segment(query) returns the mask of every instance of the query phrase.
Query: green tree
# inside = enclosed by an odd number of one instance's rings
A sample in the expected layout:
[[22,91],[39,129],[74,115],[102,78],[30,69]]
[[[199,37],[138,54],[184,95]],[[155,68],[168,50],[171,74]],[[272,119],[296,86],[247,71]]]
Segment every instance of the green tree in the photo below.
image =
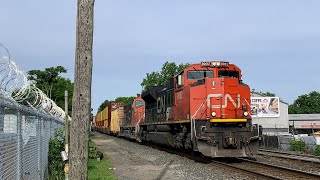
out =
[[60,66],[56,66],[58,67],[53,67],[47,68],[44,70],[30,70],[28,73],[28,79],[34,82],[35,82],[36,86],[44,92],[50,99],[52,96],[53,85],[57,82],[58,75],[62,73],[66,73],[67,71],[64,67]]
[[268,91],[266,92],[260,92],[262,91],[258,92],[258,94],[259,94],[266,97],[276,97],[276,94]]
[[133,101],[136,97],[132,96],[130,97],[118,97],[114,100],[108,101],[110,100],[106,100],[99,106],[98,111],[98,113],[102,111],[104,109],[110,104],[113,102],[121,102],[125,104],[128,104]]
[[74,85],[71,81],[72,80],[62,77],[58,76],[57,79],[56,83],[53,85],[52,100],[55,101],[58,106],[64,109],[65,100],[64,97],[64,91],[67,90],[68,92],[68,104],[69,114],[71,114],[72,108],[72,100]]
[[146,78],[144,78],[141,84],[142,87],[143,85],[143,92],[148,90],[156,86],[157,86],[161,85],[162,77],[160,73],[158,72],[151,72],[146,74]]
[[101,112],[104,108],[105,110],[105,106],[106,107],[113,101],[105,100],[99,107],[97,111],[98,113]]
[[121,102],[125,104],[128,104],[132,102],[136,97],[132,96],[130,97],[119,97],[114,100],[114,102]]
[[162,69],[160,72],[155,71],[150,73],[148,73],[146,74],[146,78],[144,78],[141,84],[142,87],[143,85],[143,92],[144,92],[156,86],[158,86],[165,85],[170,79],[171,78],[180,71],[184,69],[190,65],[189,63],[183,64],[183,63],[178,65],[174,62],[167,62],[163,64]]
[[313,114],[320,113],[320,93],[315,91],[311,92],[311,93],[299,96],[294,102],[293,104],[289,106],[289,114]]
[[[148,90],[156,86],[165,85],[175,74],[189,66],[191,64],[185,63],[187,64],[180,64],[178,65],[174,62],[167,62],[163,64],[162,69],[160,72],[155,71],[150,73],[147,73],[141,84],[142,87],[143,85],[143,92]],[[99,106],[98,111],[99,112],[103,110],[109,104],[113,102],[122,102],[126,104],[130,103],[136,97],[132,96],[130,97],[119,97],[114,100],[106,100]],[[137,97],[141,95],[137,94]]]
[[66,73],[67,71],[64,67],[60,66],[55,67],[45,68],[45,70],[30,70],[28,73],[28,79],[30,80],[40,89],[51,99],[56,102],[56,104],[60,107],[64,107],[64,91],[66,90],[68,91],[69,99],[68,97],[69,104],[69,108],[71,111],[72,107],[73,85],[73,84],[70,79],[65,78],[59,75],[62,73]]

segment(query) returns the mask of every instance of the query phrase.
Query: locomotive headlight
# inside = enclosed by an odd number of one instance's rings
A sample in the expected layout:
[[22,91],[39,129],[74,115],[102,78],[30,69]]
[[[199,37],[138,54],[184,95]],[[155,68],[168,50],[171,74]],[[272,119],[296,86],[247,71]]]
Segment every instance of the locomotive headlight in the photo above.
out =
[[246,118],[249,114],[248,112],[244,112],[243,114]]
[[222,62],[217,62],[217,66],[220,67],[221,63]]
[[216,117],[216,112],[213,112],[211,113],[212,117]]
[[212,66],[215,67],[217,66],[217,62],[213,61],[215,62],[212,62]]

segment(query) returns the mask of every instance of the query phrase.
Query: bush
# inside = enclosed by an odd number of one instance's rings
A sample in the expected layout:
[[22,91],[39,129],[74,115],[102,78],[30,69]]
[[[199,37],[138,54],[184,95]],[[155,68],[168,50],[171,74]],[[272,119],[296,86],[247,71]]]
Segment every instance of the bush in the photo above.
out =
[[315,154],[316,156],[320,156],[320,145],[317,145],[315,150]]
[[[55,133],[55,135],[49,141],[48,164],[49,163],[48,167],[49,171],[49,180],[64,180],[65,178],[64,170],[65,164],[62,160],[61,156],[61,152],[65,150],[64,148],[65,142],[64,132],[62,128]],[[96,159],[96,154],[97,152],[95,143],[93,141],[89,140],[89,148],[88,150],[90,159]]]
[[61,157],[61,151],[64,151],[64,145],[65,141],[64,140],[63,129],[59,129],[55,134],[49,141],[49,147],[48,158],[49,168],[48,166],[49,172],[49,179],[56,180],[61,180],[65,179],[64,171],[64,167],[65,165]]
[[293,140],[289,142],[290,146],[291,146],[291,150],[296,151],[302,152],[306,150],[306,146],[305,142],[304,142],[300,140]]
[[93,141],[89,140],[89,158],[92,159],[96,159],[97,157],[97,153],[95,143]]

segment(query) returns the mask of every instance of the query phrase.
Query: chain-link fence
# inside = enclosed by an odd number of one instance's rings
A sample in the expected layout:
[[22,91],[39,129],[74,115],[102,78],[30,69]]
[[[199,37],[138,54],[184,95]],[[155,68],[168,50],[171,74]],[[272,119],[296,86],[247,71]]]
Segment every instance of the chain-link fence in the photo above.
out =
[[289,135],[285,136],[286,135],[271,136],[267,135],[263,135],[262,142],[261,140],[260,148],[267,149],[274,149],[286,151],[290,151],[291,149],[290,141],[299,140],[304,142],[305,144],[305,151],[309,152],[310,153],[314,153],[315,150],[318,144],[320,144],[320,137],[312,136],[293,136]]
[[288,136],[282,135],[277,135],[279,136],[273,135],[263,135],[262,140],[260,146],[261,148],[266,149],[274,149],[287,151],[290,150],[290,141],[294,140],[294,137],[289,135]]
[[21,105],[10,99],[2,97],[0,97],[0,180],[9,180],[18,179],[28,180],[47,179],[48,175],[48,161],[49,139],[54,135],[55,131],[63,126],[63,121],[44,112],[41,112],[37,109]]

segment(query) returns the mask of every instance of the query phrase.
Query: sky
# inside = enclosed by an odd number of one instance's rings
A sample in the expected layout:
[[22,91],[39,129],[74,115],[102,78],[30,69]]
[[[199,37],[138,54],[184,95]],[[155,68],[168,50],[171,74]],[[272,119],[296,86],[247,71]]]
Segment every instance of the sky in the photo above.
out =
[[[306,94],[312,91],[320,91],[320,79],[318,73],[320,69],[320,1],[316,0],[270,0],[266,1],[246,0],[241,1],[235,0],[224,1],[212,0],[163,0],[159,1],[141,0],[96,0],[94,17],[93,73],[92,96],[92,106],[95,113],[100,104],[107,99],[112,100],[119,96],[134,96],[142,90],[140,84],[148,72],[160,70],[164,62],[171,61],[178,63],[198,63],[204,60],[226,60],[242,68],[244,81],[257,91],[270,91],[275,93],[285,102],[292,103],[299,95]],[[74,75],[76,20],[76,0],[56,0],[52,1],[34,0],[25,1],[11,0],[1,2],[0,21],[0,43],[4,44],[10,51],[11,56],[23,70],[40,69],[53,66],[65,66],[69,73],[62,75],[73,80]]]

